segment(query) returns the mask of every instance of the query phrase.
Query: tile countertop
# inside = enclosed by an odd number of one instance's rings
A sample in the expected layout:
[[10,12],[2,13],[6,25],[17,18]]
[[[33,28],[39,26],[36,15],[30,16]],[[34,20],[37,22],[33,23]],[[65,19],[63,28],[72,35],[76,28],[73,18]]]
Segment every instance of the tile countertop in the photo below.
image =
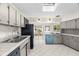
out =
[[15,49],[25,42],[25,40],[28,44],[28,38],[29,40],[30,36],[26,36],[28,37],[26,38],[20,42],[14,43],[0,43],[0,56],[6,56],[10,53]]
[[63,35],[71,36],[75,37],[79,37],[79,35],[70,34],[62,33],[60,34]]

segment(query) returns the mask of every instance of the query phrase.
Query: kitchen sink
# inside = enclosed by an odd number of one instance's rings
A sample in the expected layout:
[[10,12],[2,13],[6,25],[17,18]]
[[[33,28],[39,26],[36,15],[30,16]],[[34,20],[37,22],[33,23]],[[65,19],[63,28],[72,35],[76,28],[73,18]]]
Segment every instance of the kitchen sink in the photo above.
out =
[[23,36],[19,37],[20,36],[13,38],[14,39],[9,39],[2,42],[3,43],[16,43],[21,41],[26,38],[28,38]]

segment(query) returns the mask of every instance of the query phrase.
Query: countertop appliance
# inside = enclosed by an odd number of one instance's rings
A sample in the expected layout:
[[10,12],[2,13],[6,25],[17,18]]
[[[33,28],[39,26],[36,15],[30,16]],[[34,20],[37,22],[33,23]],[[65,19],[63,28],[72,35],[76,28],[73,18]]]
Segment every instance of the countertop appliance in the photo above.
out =
[[33,29],[34,25],[32,24],[26,24],[26,26],[25,27],[21,27],[21,35],[30,35],[31,36],[30,39],[30,49],[33,49],[34,45],[33,43],[35,42],[33,41],[34,35],[34,27]]

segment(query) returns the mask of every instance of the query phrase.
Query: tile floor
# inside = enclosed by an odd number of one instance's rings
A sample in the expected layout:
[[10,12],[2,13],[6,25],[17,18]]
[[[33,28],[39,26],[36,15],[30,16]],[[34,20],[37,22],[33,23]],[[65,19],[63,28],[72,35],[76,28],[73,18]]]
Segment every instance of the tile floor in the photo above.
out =
[[72,49],[64,45],[59,44],[61,45],[57,44],[59,45],[52,44],[54,45],[47,45],[45,44],[45,40],[41,38],[43,37],[41,35],[39,39],[38,39],[37,35],[34,39],[34,49],[32,49],[29,56],[79,56],[79,52]]

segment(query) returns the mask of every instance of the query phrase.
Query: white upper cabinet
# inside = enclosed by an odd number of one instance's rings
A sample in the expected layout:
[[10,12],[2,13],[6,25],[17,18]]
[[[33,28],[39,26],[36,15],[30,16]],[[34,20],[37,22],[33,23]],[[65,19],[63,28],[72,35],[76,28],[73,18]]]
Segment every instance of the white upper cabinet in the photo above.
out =
[[17,22],[16,20],[17,24],[15,25],[20,26],[20,20],[21,16],[19,11],[17,9],[17,16],[16,14],[17,18],[16,16],[17,20],[16,18]]
[[70,21],[70,27],[71,29],[75,29],[76,27],[76,23],[75,19],[74,19]]
[[8,24],[8,4],[6,3],[0,3],[0,23],[4,24]]
[[65,21],[61,23],[61,27],[62,29],[66,29],[66,21]]
[[78,30],[79,28],[79,18],[77,19],[76,20],[76,26]]
[[21,27],[24,27],[24,17],[25,16],[21,15],[21,20],[20,18],[21,22]]
[[16,25],[16,10],[13,6],[9,5],[9,24],[12,25]]
[[19,11],[14,5],[6,3],[0,3],[0,23],[2,24],[6,24],[14,26],[19,26],[24,27],[24,17],[22,13],[20,12]]
[[70,29],[71,28],[70,24],[70,20],[68,21],[66,21],[66,29]]

